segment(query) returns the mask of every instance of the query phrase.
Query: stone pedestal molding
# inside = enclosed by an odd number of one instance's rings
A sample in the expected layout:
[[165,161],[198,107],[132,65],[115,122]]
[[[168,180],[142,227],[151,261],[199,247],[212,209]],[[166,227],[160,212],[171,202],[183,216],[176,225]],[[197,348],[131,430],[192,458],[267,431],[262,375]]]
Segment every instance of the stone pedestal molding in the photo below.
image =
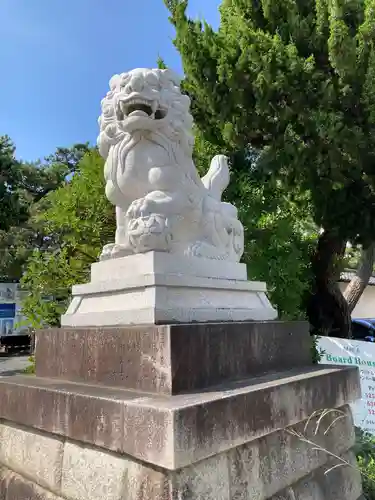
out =
[[[103,328],[67,328],[37,332],[36,376],[0,377],[0,498],[7,500],[302,500],[359,500],[362,494],[360,477],[352,450],[356,439],[349,404],[360,396],[357,368],[312,365],[310,361],[310,338],[305,324],[281,322],[220,323]],[[338,461],[310,444],[310,440],[354,466],[334,467]],[[333,410],[322,416],[321,411],[328,408]]]
[[90,326],[119,326],[132,324],[139,325],[223,321],[274,320],[277,316],[266,295],[266,283],[247,281],[246,265],[234,262],[175,255],[164,252],[148,252],[99,262],[92,265],[90,283],[74,286],[72,290],[72,301],[61,321],[63,326],[83,327]]

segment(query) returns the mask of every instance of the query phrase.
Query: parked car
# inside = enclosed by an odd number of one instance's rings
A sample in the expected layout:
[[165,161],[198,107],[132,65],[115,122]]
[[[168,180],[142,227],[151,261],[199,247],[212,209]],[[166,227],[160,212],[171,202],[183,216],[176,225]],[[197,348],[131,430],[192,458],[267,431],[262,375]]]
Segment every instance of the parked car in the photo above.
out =
[[375,319],[352,319],[352,339],[359,340],[371,342],[375,342]]

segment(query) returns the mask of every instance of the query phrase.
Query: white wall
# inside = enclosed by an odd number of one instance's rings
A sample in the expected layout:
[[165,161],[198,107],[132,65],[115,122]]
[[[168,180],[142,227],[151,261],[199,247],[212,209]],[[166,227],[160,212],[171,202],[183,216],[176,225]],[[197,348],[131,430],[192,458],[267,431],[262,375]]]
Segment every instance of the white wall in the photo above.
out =
[[[359,301],[352,314],[352,318],[375,318],[375,286],[369,284],[364,291]],[[343,292],[348,285],[348,283],[340,282],[339,285]]]

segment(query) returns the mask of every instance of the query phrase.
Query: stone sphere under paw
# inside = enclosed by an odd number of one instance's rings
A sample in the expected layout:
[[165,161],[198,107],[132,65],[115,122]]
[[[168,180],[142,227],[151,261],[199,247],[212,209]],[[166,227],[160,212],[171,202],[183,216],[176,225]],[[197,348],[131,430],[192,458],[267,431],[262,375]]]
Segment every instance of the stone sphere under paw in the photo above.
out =
[[150,216],[140,217],[136,219],[132,219],[129,223],[128,228],[128,232],[129,240],[135,251],[135,252],[158,251],[170,251],[171,235],[166,218],[159,215],[152,215]]

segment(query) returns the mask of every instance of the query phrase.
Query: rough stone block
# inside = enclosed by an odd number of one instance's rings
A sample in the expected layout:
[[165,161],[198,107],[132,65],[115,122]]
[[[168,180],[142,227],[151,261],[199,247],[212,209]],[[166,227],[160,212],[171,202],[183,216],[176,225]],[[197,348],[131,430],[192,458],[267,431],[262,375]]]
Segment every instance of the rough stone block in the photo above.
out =
[[115,500],[125,498],[129,500],[171,500],[176,498],[198,500],[230,500],[230,480],[227,456],[223,454],[205,460],[191,467],[175,472],[161,471],[134,461],[107,453],[91,447],[81,447],[71,443],[67,443],[65,453],[62,483],[62,493],[64,497],[80,500],[94,500],[98,499]]
[[68,442],[65,448],[63,473],[61,490],[64,497],[80,500],[118,500],[124,498],[128,500],[171,500],[175,499],[214,500],[230,500],[230,481],[227,456],[223,454],[203,461],[193,466],[175,473],[158,470],[120,456],[107,453],[95,448],[79,446]]
[[82,500],[118,500],[125,497],[126,492],[124,488],[129,467],[129,463],[126,459],[94,449],[67,442],[64,449],[63,471],[61,485],[61,492],[64,497]]
[[170,474],[169,472],[161,469],[157,469],[145,466],[141,462],[131,461],[126,475],[124,478],[124,491],[127,493],[123,496],[128,500],[178,500],[180,497],[174,495]]
[[311,365],[310,340],[307,323],[297,322],[247,322],[243,323],[220,323],[116,328],[48,329],[37,332],[36,363],[36,374],[40,376],[108,385],[154,393],[173,394],[202,389],[230,380],[252,377],[271,371],[278,371]]
[[66,500],[61,497],[37,485],[33,482],[5,467],[0,466],[0,499],[3,500]]
[[230,476],[229,472],[227,454],[221,454],[198,463],[191,467],[178,471],[173,480],[173,488],[174,498],[190,500],[232,500],[231,491]]
[[16,426],[9,423],[0,423],[0,463],[18,472],[30,477],[34,478],[35,482],[48,488],[56,489],[60,488],[62,466],[63,448],[63,442],[60,438],[43,434],[33,429],[27,429]]
[[[317,482],[320,480],[325,494],[324,498],[331,500],[356,500],[362,494],[361,479],[361,475],[357,464],[356,457],[353,451],[349,451],[340,457],[347,461],[349,465],[337,467],[333,469],[327,468],[325,470],[321,468],[315,475]],[[337,465],[337,460],[335,461],[330,461],[332,466]]]
[[349,407],[345,406],[344,408],[324,414],[319,414],[315,417],[286,430],[279,431],[237,448],[228,452],[229,467],[231,472],[231,486],[232,498],[236,500],[265,500],[291,485],[329,461],[330,455],[314,449],[314,445],[308,443],[294,434],[296,433],[338,456],[349,449],[354,445],[355,439],[352,415]]
[[326,466],[322,467],[295,484],[281,492],[271,498],[271,500],[360,500],[362,492],[360,472],[356,466],[356,460],[353,452],[348,452],[341,457],[353,466],[347,466],[333,467],[340,462],[331,460]]
[[[214,456],[175,471],[153,467],[127,456],[106,451],[102,449],[65,440],[61,484],[48,491],[29,481],[33,478],[36,483],[39,479],[30,475],[30,468],[26,467],[22,475],[18,475],[6,468],[0,466],[0,500],[58,500],[62,498],[68,500],[224,500],[334,500],[357,500],[361,492],[359,472],[355,470],[355,457],[348,449],[354,444],[354,437],[351,414],[347,406],[335,412],[331,411],[323,416],[319,415],[295,426],[293,430],[315,443],[307,443],[288,429],[279,431],[232,450]],[[329,451],[343,457],[352,467],[341,467],[340,471],[350,471],[343,476],[337,475],[334,461],[328,453],[314,451],[314,444],[320,445]],[[21,442],[27,445],[25,437],[33,431],[25,429],[18,429]],[[40,447],[38,454],[43,455],[45,449]],[[37,433],[38,438],[51,438]]]

